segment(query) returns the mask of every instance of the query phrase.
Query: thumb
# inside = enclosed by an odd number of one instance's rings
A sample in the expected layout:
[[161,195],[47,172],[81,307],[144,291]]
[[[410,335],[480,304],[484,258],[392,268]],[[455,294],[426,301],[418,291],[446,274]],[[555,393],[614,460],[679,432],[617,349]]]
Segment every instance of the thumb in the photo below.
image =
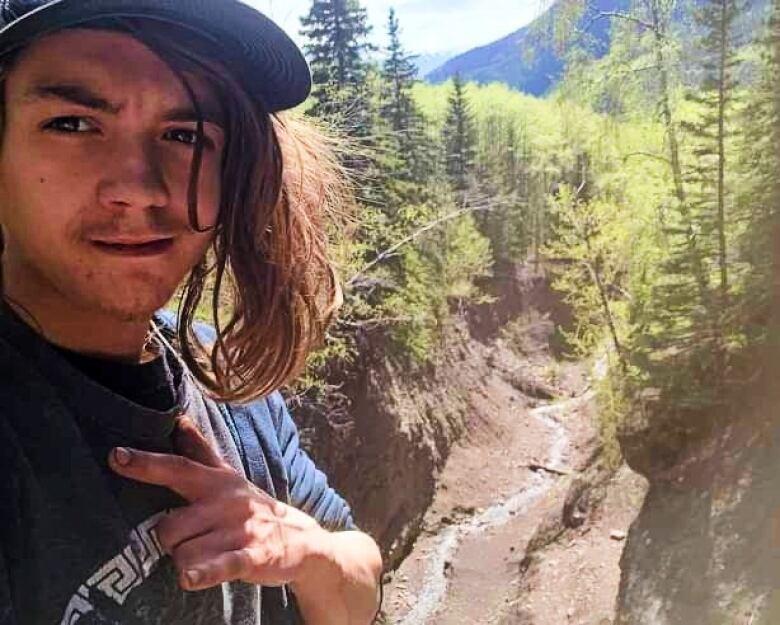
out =
[[190,459],[210,467],[223,467],[225,463],[219,453],[213,447],[194,422],[188,417],[183,415],[177,418],[173,439],[175,452]]

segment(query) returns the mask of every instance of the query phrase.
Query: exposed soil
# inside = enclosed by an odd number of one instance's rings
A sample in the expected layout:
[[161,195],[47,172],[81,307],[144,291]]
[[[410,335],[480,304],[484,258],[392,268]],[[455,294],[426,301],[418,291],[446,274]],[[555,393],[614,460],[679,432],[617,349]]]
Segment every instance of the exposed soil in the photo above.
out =
[[619,563],[629,527],[636,517],[647,489],[646,480],[623,465],[606,486],[605,498],[594,510],[588,522],[579,529],[568,533],[534,556],[524,576],[518,598],[507,610],[502,623],[532,623],[536,625],[609,625],[613,622],[621,572]]
[[[619,563],[625,533],[641,506],[644,490],[642,479],[622,467],[585,512],[584,523],[575,530],[566,530],[560,523],[563,505],[573,480],[598,456],[594,395],[590,388],[585,364],[555,361],[549,352],[547,339],[551,329],[548,321],[539,318],[526,331],[522,352],[498,339],[490,358],[490,371],[482,383],[470,390],[472,411],[467,422],[467,433],[453,448],[438,481],[435,497],[424,519],[422,532],[409,555],[391,576],[386,588],[385,609],[388,621],[396,625],[476,625],[482,623],[557,625],[568,623],[590,625],[612,622],[620,574]],[[561,526],[548,540],[540,539],[540,528]],[[530,540],[536,556],[526,557]]]
[[546,277],[523,265],[502,268],[485,287],[496,299],[465,313],[451,330],[432,364],[412,369],[390,355],[386,339],[379,330],[360,334],[359,361],[342,371],[337,367],[327,376],[331,388],[325,401],[302,401],[295,412],[305,445],[337,490],[351,502],[358,525],[379,541],[389,573],[384,608],[392,625],[569,624],[592,625],[613,617],[624,533],[641,506],[644,483],[623,468],[612,481],[599,460],[595,395],[588,378],[589,364],[561,360],[567,349],[560,330],[571,319],[566,306],[552,290]]
[[[521,264],[495,268],[495,276],[484,285],[492,301],[459,311],[427,362],[415,364],[397,353],[397,347],[387,329],[368,327],[357,332],[355,361],[333,361],[325,373],[325,393],[303,393],[289,398],[305,448],[328,476],[331,485],[349,501],[357,524],[379,542],[387,569],[397,568],[420,536],[426,515],[437,524],[435,504],[447,511],[455,505],[438,492],[439,477],[456,443],[466,437],[487,452],[461,456],[451,465],[465,464],[461,475],[469,489],[461,493],[452,488],[453,498],[474,508],[512,491],[518,474],[528,473],[525,467],[513,467],[514,457],[524,458],[537,447],[522,449],[525,440],[535,440],[536,434],[515,432],[513,415],[555,398],[562,388],[573,389],[578,385],[561,384],[564,370],[546,354],[563,346],[556,328],[570,319],[565,305],[551,288],[547,276]],[[496,470],[483,476],[485,482],[491,479],[490,490],[482,485],[477,477],[486,456]],[[495,447],[501,453],[489,454],[494,440],[502,442],[510,431],[514,446]],[[544,426],[530,419],[527,427],[544,430]]]

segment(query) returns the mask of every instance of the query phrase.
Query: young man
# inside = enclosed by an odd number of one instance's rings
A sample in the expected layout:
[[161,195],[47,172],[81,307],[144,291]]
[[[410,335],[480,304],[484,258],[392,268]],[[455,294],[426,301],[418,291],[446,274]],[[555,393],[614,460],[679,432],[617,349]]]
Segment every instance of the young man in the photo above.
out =
[[[338,194],[338,177],[324,146],[307,130],[275,114],[303,102],[311,86],[307,64],[294,44],[264,16],[235,0],[4,0],[0,5],[0,133],[0,230],[2,234],[0,339],[0,625],[195,624],[365,624],[374,617],[381,560],[375,541],[355,528],[347,506],[299,448],[297,432],[276,390],[296,372],[320,337],[339,296],[326,253],[322,213]],[[204,292],[213,292],[214,329],[193,322]],[[184,283],[178,315],[157,313]]]

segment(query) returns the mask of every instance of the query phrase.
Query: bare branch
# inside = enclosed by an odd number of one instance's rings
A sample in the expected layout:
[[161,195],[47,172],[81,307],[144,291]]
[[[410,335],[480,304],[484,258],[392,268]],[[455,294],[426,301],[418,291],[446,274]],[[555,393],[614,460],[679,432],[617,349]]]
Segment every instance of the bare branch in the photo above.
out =
[[339,320],[340,324],[346,327],[353,328],[362,328],[380,326],[398,323],[407,323],[416,319],[412,316],[397,316],[395,317],[384,317],[368,319],[357,321],[351,321],[343,319]]
[[611,18],[620,19],[634,23],[646,29],[657,33],[657,27],[653,24],[629,14],[617,11],[599,11],[595,16],[593,21],[604,18],[611,19]]
[[624,162],[630,158],[639,156],[656,159],[669,164],[671,163],[670,159],[661,155],[648,152],[637,151],[628,154],[624,156]]
[[441,225],[446,222],[453,220],[470,213],[493,210],[494,206],[490,205],[469,206],[453,212],[427,223],[399,241],[395,244],[379,253],[372,261],[368,263],[359,271],[346,281],[346,288],[352,287],[356,281],[368,271],[381,262],[391,256],[402,247],[413,241],[429,231]]

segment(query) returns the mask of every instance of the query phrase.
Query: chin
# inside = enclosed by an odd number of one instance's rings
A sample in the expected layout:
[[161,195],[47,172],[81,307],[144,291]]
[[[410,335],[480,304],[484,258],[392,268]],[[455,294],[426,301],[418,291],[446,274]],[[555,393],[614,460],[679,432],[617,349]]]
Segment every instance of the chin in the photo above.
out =
[[118,288],[102,297],[88,296],[84,298],[84,302],[90,308],[99,310],[101,314],[115,319],[122,322],[131,322],[148,321],[157,311],[165,306],[170,301],[174,294],[175,288],[164,288],[160,285],[150,289],[147,284],[146,288],[136,287]]
[[99,307],[100,311],[106,316],[113,318],[119,321],[128,323],[133,322],[148,321],[160,308],[164,307],[167,300],[159,303],[143,302],[135,302],[131,305],[124,303],[102,303]]

